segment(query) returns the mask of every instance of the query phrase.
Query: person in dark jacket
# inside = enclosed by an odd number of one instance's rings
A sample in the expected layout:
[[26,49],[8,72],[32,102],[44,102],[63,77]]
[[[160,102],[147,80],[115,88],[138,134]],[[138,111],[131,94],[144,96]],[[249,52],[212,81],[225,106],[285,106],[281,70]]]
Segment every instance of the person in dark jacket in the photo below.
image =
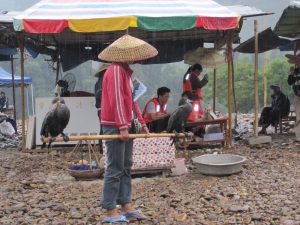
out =
[[269,107],[265,107],[262,111],[261,116],[259,121],[259,125],[262,126],[262,130],[258,133],[266,135],[267,133],[266,129],[271,125],[274,126],[278,123],[280,118],[286,116],[290,112],[286,109],[290,107],[286,105],[290,103],[286,95],[282,93],[281,89],[279,85],[272,85],[269,87],[273,90],[273,94],[271,96],[272,99],[271,104]]
[[199,64],[195,64],[189,68],[184,76],[183,81],[183,92],[189,91],[192,92],[193,95],[192,100],[198,100],[198,101],[203,99],[202,94],[202,90],[201,90],[208,82],[208,76],[206,73],[201,81],[200,79],[200,74],[202,73],[203,69],[201,65]]
[[295,95],[294,98],[294,104],[296,116],[296,122],[294,128],[295,133],[297,142],[298,141],[300,141],[300,69],[298,68],[291,67],[289,76],[288,77],[288,84],[293,86],[293,90]]
[[9,106],[8,99],[5,94],[6,93],[2,91],[0,94],[0,112],[5,112],[8,108]]
[[[109,66],[109,64],[102,64],[102,65],[99,69],[95,75],[95,77],[97,77],[98,78],[94,88],[95,100],[95,106],[97,109],[97,114],[99,118],[100,124],[101,122],[101,105],[102,91],[102,87],[103,77],[106,71]],[[99,140],[99,150],[100,154],[103,154],[103,147],[102,140]],[[100,127],[100,135],[103,135],[103,132],[101,124]]]

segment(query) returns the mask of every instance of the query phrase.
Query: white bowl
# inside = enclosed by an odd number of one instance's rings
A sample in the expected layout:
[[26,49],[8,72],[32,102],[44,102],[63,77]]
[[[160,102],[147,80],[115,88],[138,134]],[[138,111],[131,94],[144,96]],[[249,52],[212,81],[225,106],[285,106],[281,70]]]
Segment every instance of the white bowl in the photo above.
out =
[[241,172],[242,168],[242,164],[246,161],[246,158],[242,156],[230,154],[206,154],[208,155],[203,155],[192,159],[197,169],[201,174],[218,176],[222,176],[234,174]]

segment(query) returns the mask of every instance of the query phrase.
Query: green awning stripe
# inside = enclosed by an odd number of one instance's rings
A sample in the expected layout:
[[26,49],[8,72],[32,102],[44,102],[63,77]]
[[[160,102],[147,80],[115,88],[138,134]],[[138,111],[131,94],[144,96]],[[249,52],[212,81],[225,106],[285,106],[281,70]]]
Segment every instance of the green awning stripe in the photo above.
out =
[[196,16],[194,17],[165,17],[161,18],[147,17],[137,17],[138,21],[138,26],[140,29],[152,31],[173,30],[186,30],[194,28],[196,25],[197,18]]

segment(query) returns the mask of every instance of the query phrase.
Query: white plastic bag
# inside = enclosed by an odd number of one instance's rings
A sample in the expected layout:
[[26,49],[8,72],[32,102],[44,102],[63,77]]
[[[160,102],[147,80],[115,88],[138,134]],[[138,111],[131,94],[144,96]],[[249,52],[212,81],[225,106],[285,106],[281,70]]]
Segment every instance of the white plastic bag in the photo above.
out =
[[4,122],[0,123],[0,133],[4,135],[8,135],[11,136],[15,134],[15,131],[13,127],[9,122],[3,121]]

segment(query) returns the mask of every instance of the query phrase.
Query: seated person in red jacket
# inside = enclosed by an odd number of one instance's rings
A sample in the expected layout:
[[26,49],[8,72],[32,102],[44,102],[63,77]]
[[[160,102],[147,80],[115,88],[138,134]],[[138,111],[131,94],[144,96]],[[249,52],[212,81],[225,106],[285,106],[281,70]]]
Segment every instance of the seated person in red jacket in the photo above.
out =
[[152,99],[147,102],[143,111],[142,115],[150,131],[156,133],[160,133],[166,130],[168,124],[168,120],[170,116],[170,114],[167,110],[167,104],[170,94],[170,89],[166,87],[159,87],[157,91],[157,97]]

